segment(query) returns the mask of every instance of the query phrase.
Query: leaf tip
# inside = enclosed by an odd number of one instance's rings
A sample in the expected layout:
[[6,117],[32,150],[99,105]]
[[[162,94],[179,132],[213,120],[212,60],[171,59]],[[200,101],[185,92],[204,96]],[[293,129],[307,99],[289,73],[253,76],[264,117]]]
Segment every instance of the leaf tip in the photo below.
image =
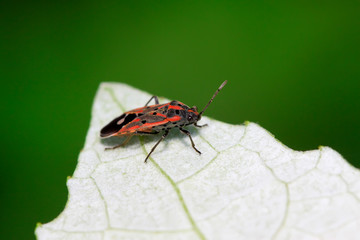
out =
[[40,228],[44,225],[43,224],[39,222],[37,222],[35,228],[35,232]]

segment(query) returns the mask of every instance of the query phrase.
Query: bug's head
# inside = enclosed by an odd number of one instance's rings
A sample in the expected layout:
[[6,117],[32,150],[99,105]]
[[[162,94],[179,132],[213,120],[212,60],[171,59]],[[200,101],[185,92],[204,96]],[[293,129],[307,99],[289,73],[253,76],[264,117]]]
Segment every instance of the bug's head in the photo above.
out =
[[197,108],[198,107],[194,106],[188,110],[186,116],[186,118],[187,124],[191,124],[195,123],[200,120],[201,116],[198,112]]

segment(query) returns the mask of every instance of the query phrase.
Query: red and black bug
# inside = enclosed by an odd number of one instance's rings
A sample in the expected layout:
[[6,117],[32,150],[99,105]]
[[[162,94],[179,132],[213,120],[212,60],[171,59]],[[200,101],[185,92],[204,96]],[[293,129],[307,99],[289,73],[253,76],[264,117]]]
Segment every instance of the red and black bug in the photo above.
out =
[[[197,127],[202,127],[207,125],[197,125],[197,122],[200,120],[203,113],[207,108],[221,89],[222,89],[228,81],[224,81],[214,94],[208,103],[199,114],[196,105],[191,108],[186,105],[185,104],[175,100],[164,104],[159,104],[158,97],[153,95],[145,105],[146,106],[140,108],[134,109],[124,113],[113,120],[100,130],[100,138],[107,138],[113,136],[127,136],[123,143],[114,147],[105,149],[114,149],[123,146],[135,135],[142,135],[157,134],[163,131],[165,132],[151,150],[145,159],[145,164],[151,154],[162,140],[166,137],[172,128],[178,128],[180,131],[188,136],[195,151],[201,154],[201,152],[196,148],[189,131],[182,127],[192,124]],[[153,98],[155,102],[155,105],[147,106]]]

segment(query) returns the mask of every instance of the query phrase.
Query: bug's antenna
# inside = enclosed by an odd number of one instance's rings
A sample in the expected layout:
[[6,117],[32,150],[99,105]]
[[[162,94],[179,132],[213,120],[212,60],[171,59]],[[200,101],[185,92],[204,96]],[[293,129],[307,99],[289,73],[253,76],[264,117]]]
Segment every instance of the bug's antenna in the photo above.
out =
[[222,88],[226,85],[227,81],[226,79],[220,86],[214,94],[208,103],[204,108],[199,114],[200,117],[210,104]]

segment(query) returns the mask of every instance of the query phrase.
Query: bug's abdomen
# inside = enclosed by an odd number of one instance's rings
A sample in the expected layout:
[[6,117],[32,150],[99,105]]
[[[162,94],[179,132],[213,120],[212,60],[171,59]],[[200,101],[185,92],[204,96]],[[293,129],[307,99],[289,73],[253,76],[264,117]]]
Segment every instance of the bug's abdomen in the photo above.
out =
[[155,131],[162,131],[168,129],[174,128],[174,127],[178,126],[178,121],[170,121],[166,120],[160,125],[154,126],[153,129]]

